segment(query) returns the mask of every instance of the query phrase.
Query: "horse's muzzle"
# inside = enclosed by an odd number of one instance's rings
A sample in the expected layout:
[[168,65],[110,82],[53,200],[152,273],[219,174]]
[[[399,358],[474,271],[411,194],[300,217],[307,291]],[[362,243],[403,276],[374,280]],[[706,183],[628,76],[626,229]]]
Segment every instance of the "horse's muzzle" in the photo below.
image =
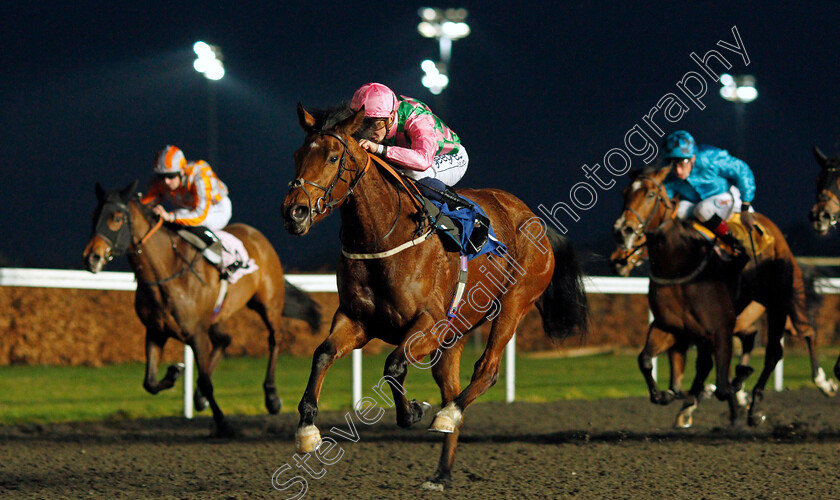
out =
[[84,258],[85,269],[92,273],[97,273],[102,270],[102,269],[107,262],[106,258],[94,252],[86,254]]
[[311,222],[311,210],[307,205],[301,204],[297,204],[289,207],[284,214],[284,224],[287,231],[294,235],[302,235],[308,232]]
[[814,231],[819,234],[822,235],[826,234],[829,230],[833,223],[833,217],[825,210],[814,208],[809,214],[809,219],[811,220]]

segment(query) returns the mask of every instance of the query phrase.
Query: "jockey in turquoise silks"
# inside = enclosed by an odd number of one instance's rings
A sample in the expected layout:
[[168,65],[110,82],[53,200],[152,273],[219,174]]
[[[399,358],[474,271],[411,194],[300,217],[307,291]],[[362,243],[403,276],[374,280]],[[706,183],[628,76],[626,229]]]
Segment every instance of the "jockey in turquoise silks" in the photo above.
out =
[[676,131],[666,136],[662,148],[665,161],[671,169],[664,183],[669,196],[680,198],[676,216],[684,219],[692,215],[708,228],[722,241],[730,245],[735,251],[735,260],[741,267],[749,260],[744,247],[731,233],[726,221],[736,210],[740,210],[742,222],[748,230],[752,229],[754,218],[751,204],[755,194],[755,179],[752,171],[746,163],[721,149],[709,146],[697,146],[693,137],[687,131]]

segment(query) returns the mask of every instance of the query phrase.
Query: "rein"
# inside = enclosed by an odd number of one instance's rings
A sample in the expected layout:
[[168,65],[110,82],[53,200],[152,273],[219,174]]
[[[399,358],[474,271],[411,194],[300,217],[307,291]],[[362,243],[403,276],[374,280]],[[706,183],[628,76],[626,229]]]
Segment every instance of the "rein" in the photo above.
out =
[[[643,219],[637,211],[631,207],[626,208],[624,212],[630,212],[640,223],[633,228],[633,235],[638,238],[642,236],[654,217],[657,215],[660,203],[665,204],[665,212],[663,215],[663,220],[653,231],[662,229],[675,218],[677,212],[675,206],[668,201],[662,194],[664,186],[653,178],[646,176],[641,176],[636,180],[650,180],[657,188],[657,194],[654,206],[646,218]],[[673,210],[670,217],[666,216],[669,210]]]
[[[634,235],[639,236],[647,232],[660,231],[673,222],[676,218],[677,213],[676,206],[663,196],[664,186],[656,180],[647,176],[641,176],[637,180],[650,180],[657,188],[657,194],[655,204],[648,216],[638,227],[634,229]],[[675,285],[684,284],[693,280],[699,276],[707,266],[711,258],[712,251],[710,250],[705,253],[703,260],[700,263],[692,272],[685,276],[676,278],[666,278],[657,276],[653,274],[652,267],[649,274],[651,281],[660,285]],[[665,211],[662,216],[663,219],[655,229],[647,229],[647,227],[658,213],[659,203],[665,204]],[[642,219],[636,211],[630,207],[625,210],[631,212],[638,220]],[[635,248],[625,259],[625,261],[637,251],[644,246],[644,244]],[[670,209],[671,215],[667,215]]]
[[[838,177],[833,184],[830,182],[828,186],[821,189],[817,196],[817,202],[823,202],[830,205],[832,203],[840,207],[840,177]],[[831,226],[835,226],[837,223],[840,216],[840,211],[833,213],[829,213]],[[823,169],[823,171],[835,174],[840,171],[840,167],[829,167]]]
[[[345,139],[333,132],[317,131],[320,136],[331,136],[340,142],[343,148],[339,162],[339,168],[329,185],[325,187],[316,183],[300,177],[289,183],[290,190],[301,189],[306,194],[310,210],[309,214],[310,224],[314,222],[313,217],[326,213],[342,203],[353,194],[356,187],[367,172],[372,162],[375,162],[389,174],[394,177],[408,194],[416,208],[421,211],[425,208],[417,196],[422,196],[416,186],[411,183],[406,183],[402,175],[386,162],[372,154],[368,153],[364,168],[348,182],[348,191],[340,198],[333,201],[332,194],[339,180],[344,180],[342,176],[347,169],[346,159],[348,155],[357,167],[355,171],[359,172],[358,163],[353,156],[347,154],[349,148]],[[361,260],[385,258],[396,254],[408,248],[424,242],[435,233],[431,227],[427,232],[390,250],[373,253],[349,253],[342,244],[342,255],[347,258]],[[398,225],[399,217],[402,212],[401,205],[402,201],[398,194],[397,198],[398,202],[397,214],[392,225],[385,235],[370,245],[375,245],[390,236]],[[307,184],[323,191],[323,195],[315,200],[314,207],[312,201],[312,196],[306,188]]]
[[[366,174],[371,162],[371,155],[368,155],[368,159],[362,171],[348,182],[348,190],[342,197],[337,200],[332,200],[332,194],[339,180],[343,180],[342,176],[347,169],[346,163],[346,159],[348,147],[346,141],[336,133],[319,131],[317,135],[325,135],[333,137],[339,141],[344,147],[339,162],[339,168],[337,173],[333,178],[329,186],[325,187],[301,177],[289,183],[290,190],[298,189],[302,189],[308,198],[308,203],[311,208],[309,215],[310,219],[310,224],[313,223],[313,215],[320,215],[332,210],[336,206],[340,205],[347,198],[352,195],[356,186]],[[312,204],[312,196],[306,188],[307,184],[324,191],[323,195],[315,200],[315,205]],[[357,167],[356,171],[358,171],[358,165],[353,157],[351,158]]]
[[705,254],[703,259],[695,270],[685,276],[677,278],[666,278],[655,276],[652,271],[649,274],[650,280],[655,283],[661,285],[677,285],[684,284],[693,280],[699,276],[701,272],[705,269],[709,262],[713,252],[710,248]]
[[[125,253],[129,255],[142,255],[142,247],[163,225],[163,219],[159,217],[156,223],[152,225],[148,232],[138,242],[132,242],[132,221],[129,207],[126,203],[110,201],[104,205],[110,204],[115,205],[116,209],[123,213],[127,223],[114,232],[107,227],[107,219],[103,220],[102,216],[106,213],[103,209],[100,213],[100,219],[97,223],[94,234],[108,243],[112,250],[109,255],[109,261]],[[170,276],[156,281],[137,281],[140,283],[151,286],[155,286],[175,279],[188,272],[192,272],[201,283],[205,284],[194,268],[201,253],[197,251],[191,260],[186,259],[177,249],[170,236],[170,240],[173,251],[181,261],[188,264]]]

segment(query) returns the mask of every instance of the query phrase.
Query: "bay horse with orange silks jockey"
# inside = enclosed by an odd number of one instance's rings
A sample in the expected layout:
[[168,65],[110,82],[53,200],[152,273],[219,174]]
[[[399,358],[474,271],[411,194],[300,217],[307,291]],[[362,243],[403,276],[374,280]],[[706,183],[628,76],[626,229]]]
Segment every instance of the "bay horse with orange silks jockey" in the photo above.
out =
[[[386,359],[383,381],[391,385],[398,426],[407,427],[419,421],[430,406],[406,399],[404,385],[409,365],[430,369],[441,391],[442,405],[429,429],[446,434],[437,472],[423,487],[441,490],[451,479],[452,464],[465,409],[497,381],[500,362],[506,344],[531,306],[537,304],[546,333],[556,340],[586,329],[587,307],[579,267],[569,242],[544,226],[519,198],[498,189],[458,190],[485,210],[507,252],[502,255],[485,254],[473,259],[465,288],[466,292],[454,320],[446,318],[459,279],[459,254],[447,252],[441,239],[435,236],[416,209],[410,190],[385,172],[390,168],[373,162],[354,136],[363,124],[364,108],[355,113],[345,105],[314,116],[298,105],[298,119],[307,136],[295,155],[295,179],[282,206],[286,228],[294,235],[305,235],[313,225],[337,209],[342,219],[342,253],[337,270],[339,304],[328,338],[315,350],[309,382],[299,405],[300,421],[295,440],[299,453],[314,452],[322,441],[315,423],[320,393],[327,369],[337,360],[377,337],[398,347]],[[467,334],[484,321],[492,322],[487,346],[477,363],[469,385],[461,391],[458,367]]]
[[692,227],[692,223],[675,218],[676,205],[670,200],[662,183],[671,168],[667,167],[656,171],[637,171],[631,174],[631,183],[624,191],[624,210],[614,226],[616,240],[627,250],[638,244],[639,238],[644,236],[651,261],[649,303],[654,316],[644,348],[639,356],[640,368],[647,382],[651,401],[665,405],[674,399],[675,393],[659,391],[651,374],[651,357],[672,348],[683,352],[692,342],[698,346],[697,375],[677,420],[679,426],[689,426],[704,381],[714,363],[716,367],[716,397],[730,403],[730,420],[734,423],[737,416],[737,400],[728,375],[732,352],[732,338],[738,313],[743,313],[744,325],[752,323],[765,309],[768,317],[768,337],[764,367],[752,392],[747,422],[755,426],[765,419],[761,405],[765,385],[782,354],[781,340],[788,316],[794,333],[803,336],[810,350],[813,380],[825,394],[834,395],[837,383],[827,379],[818,364],[816,334],[805,313],[805,289],[801,272],[782,234],[772,222],[761,214],[756,214],[758,222],[773,235],[773,244],[753,260],[740,274],[733,275],[716,256],[712,245]]
[[[312,298],[285,281],[279,257],[265,236],[254,228],[244,224],[231,224],[224,229],[240,240],[258,268],[228,285],[226,296],[219,293],[223,283],[217,267],[202,258],[201,252],[177,234],[177,226],[162,221],[150,208],[140,202],[136,181],[124,189],[107,192],[97,183],[96,188],[98,204],[93,216],[94,230],[84,252],[85,267],[95,274],[115,257],[126,254],[136,277],[135,311],[146,329],[146,368],[144,388],[152,394],[171,388],[182,373],[182,365],[171,365],[163,379],[157,380],[157,371],[164,346],[169,338],[175,338],[191,347],[197,363],[198,377],[194,403],[197,410],[211,406],[217,436],[230,436],[233,432],[215,400],[211,376],[231,338],[220,324],[246,305],[260,315],[268,330],[269,363],[263,386],[267,411],[273,414],[279,413],[282,403],[276,393],[275,368],[280,347],[274,336],[285,331],[281,326],[281,316],[303,320],[317,333],[320,323],[320,308]],[[220,295],[224,298],[219,310],[214,310]]]
[[[837,223],[840,218],[840,155],[829,157],[822,152],[818,147],[814,147],[813,152],[816,160],[821,169],[817,177],[816,186],[816,201],[809,213],[809,219],[812,223],[814,231],[820,235],[826,235],[832,227],[837,227]],[[840,357],[834,367],[834,374],[840,379]]]

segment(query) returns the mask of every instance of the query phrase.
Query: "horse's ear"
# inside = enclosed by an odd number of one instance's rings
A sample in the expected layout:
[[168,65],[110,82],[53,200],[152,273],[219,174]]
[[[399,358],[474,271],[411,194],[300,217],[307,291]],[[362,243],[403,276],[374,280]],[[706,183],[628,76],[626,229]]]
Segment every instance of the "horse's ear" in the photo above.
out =
[[123,189],[120,193],[120,198],[125,201],[128,201],[131,197],[135,195],[137,191],[138,180],[134,180],[130,185]]
[[303,105],[299,102],[297,107],[297,111],[299,122],[304,131],[308,133],[314,128],[316,121],[314,117],[304,109]]
[[814,146],[813,151],[816,160],[819,165],[824,168],[827,164],[828,158],[817,146]]
[[667,176],[671,171],[672,167],[669,165],[666,166],[661,168],[656,171],[653,176],[656,180],[662,182]]
[[365,117],[364,106],[362,106],[359,110],[336,126],[336,129],[341,131],[351,137],[362,125]]
[[99,182],[96,182],[95,187],[95,191],[97,199],[100,203],[104,201],[106,197],[106,190],[103,188]]

